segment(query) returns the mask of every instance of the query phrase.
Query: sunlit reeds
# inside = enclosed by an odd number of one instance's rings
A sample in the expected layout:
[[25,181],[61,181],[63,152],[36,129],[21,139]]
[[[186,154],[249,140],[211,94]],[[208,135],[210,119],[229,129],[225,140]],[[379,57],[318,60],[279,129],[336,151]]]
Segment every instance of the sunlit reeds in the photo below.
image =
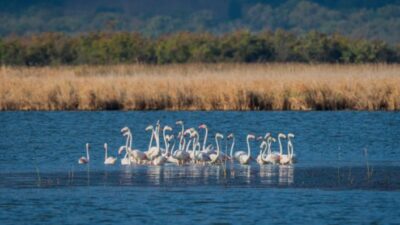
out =
[[307,110],[400,110],[400,65],[373,64],[361,65],[319,65],[297,64],[185,64],[183,65],[166,65],[162,66],[150,65],[89,66],[32,68],[20,67],[2,67],[0,73],[0,110],[147,110]]

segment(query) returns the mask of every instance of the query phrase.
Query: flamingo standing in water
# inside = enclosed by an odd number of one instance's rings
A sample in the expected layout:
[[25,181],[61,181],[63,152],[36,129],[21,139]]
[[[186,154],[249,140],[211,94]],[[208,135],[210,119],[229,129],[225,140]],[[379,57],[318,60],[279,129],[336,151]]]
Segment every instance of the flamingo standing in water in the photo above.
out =
[[232,139],[232,143],[231,145],[230,152],[229,156],[232,162],[234,160],[233,151],[235,143],[235,138],[233,133],[231,133],[227,136],[227,140],[228,140]]
[[262,136],[261,136],[257,138],[257,140],[261,140],[262,141],[260,145],[260,150],[258,155],[256,159],[256,162],[261,165],[265,164],[265,163],[262,158],[262,157],[267,146],[267,144],[263,138]]
[[183,121],[176,121],[176,125],[181,125],[181,130],[180,135],[178,135],[179,140],[180,138],[179,142],[179,145],[178,150],[183,150],[184,146],[182,146],[184,137],[184,126]]
[[144,153],[149,160],[153,160],[156,157],[161,153],[159,139],[159,131],[160,125],[158,120],[155,128],[151,125],[146,128],[146,130],[152,130],[152,136],[153,134],[156,141],[156,147],[150,147],[151,145],[152,137],[149,146],[149,150]]
[[281,140],[281,138],[286,138],[286,135],[285,135],[281,133],[279,133],[278,138],[279,146],[280,150],[279,157],[279,163],[283,165],[288,164],[290,164],[290,156],[289,152],[288,154],[283,154],[283,150]]
[[123,133],[123,136],[126,136],[126,142],[125,146],[121,146],[118,151],[118,155],[120,155],[125,149],[126,153],[125,155],[121,160],[121,165],[130,165],[131,161],[129,157],[130,157],[130,152],[128,144],[129,144],[130,138],[130,131],[128,127],[125,127],[121,129],[121,133]]
[[104,164],[109,165],[111,165],[115,164],[115,163],[117,159],[118,158],[112,157],[110,156],[109,158],[107,154],[108,152],[108,147],[107,143],[104,143],[105,157],[105,159]]
[[275,164],[279,162],[280,156],[279,157],[279,152],[272,152],[271,149],[271,144],[276,141],[276,139],[269,136],[268,138],[267,136],[267,141],[266,143],[267,145],[262,156],[262,160],[267,163]]
[[211,164],[220,163],[221,163],[223,158],[221,156],[220,152],[220,148],[218,140],[218,138],[223,139],[223,135],[219,133],[216,133],[215,138],[217,149],[217,153],[212,153],[209,155],[210,161]]
[[90,149],[89,143],[86,143],[86,157],[83,157],[83,155],[80,159],[79,157],[78,163],[81,164],[85,164],[89,163],[90,158],[89,155],[89,147]]
[[247,145],[248,151],[246,155],[246,153],[242,153],[238,156],[238,160],[240,164],[248,164],[250,163],[251,155],[250,145],[249,140],[251,139],[255,139],[255,136],[251,134],[248,134],[246,140],[247,138],[246,142],[247,140]]
[[[164,164],[167,160],[167,157],[163,154],[161,154],[161,150],[159,146],[160,146],[159,142],[159,138],[160,137],[156,136],[157,145],[158,149],[158,152],[156,152],[157,156],[152,160],[152,164],[155,165],[160,165]],[[167,140],[166,139],[166,135],[165,133],[168,129],[168,131],[172,131],[172,128],[168,126],[165,126],[163,129],[163,136],[165,144],[165,152],[167,152],[168,146]]]
[[208,134],[208,128],[206,124],[202,124],[197,128],[201,129],[205,129],[205,132],[203,141],[203,145],[201,151],[203,151],[208,154],[211,154],[213,152],[212,145],[210,145],[206,147],[207,140]]
[[287,145],[287,149],[290,160],[290,164],[295,163],[296,161],[296,155],[294,153],[294,149],[293,144],[291,139],[293,139],[295,137],[294,134],[290,133],[287,136],[288,141]]
[[[125,127],[120,131],[123,132],[124,132],[123,136],[127,136],[127,144],[124,149],[122,145],[119,150],[119,155],[125,148],[126,152],[127,152],[123,160],[121,160],[121,164],[124,165],[130,165],[132,161],[133,162],[140,164],[141,164],[147,160],[146,156],[144,153],[137,149],[132,150],[132,142],[133,136],[129,128]],[[129,142],[129,146],[128,144]]]

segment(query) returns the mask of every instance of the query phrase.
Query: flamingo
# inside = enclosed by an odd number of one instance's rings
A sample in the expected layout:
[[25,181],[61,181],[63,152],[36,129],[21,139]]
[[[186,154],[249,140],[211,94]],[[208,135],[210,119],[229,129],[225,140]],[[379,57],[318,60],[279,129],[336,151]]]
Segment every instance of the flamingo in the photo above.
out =
[[184,132],[186,133],[190,133],[190,137],[193,141],[193,148],[192,152],[188,153],[190,154],[190,158],[196,163],[196,162],[200,162],[204,164],[209,161],[210,161],[209,154],[208,154],[204,151],[200,151],[201,147],[199,141],[198,143],[199,138],[199,134],[198,133],[195,129],[191,128]]
[[295,137],[294,134],[290,133],[287,136],[288,142],[287,147],[288,151],[289,156],[290,154],[290,160],[291,162],[289,163],[295,163],[297,161],[296,156],[294,153],[294,149],[293,144],[291,139],[293,139]]
[[[174,135],[170,135],[166,137],[168,145],[167,149],[168,155],[166,157],[166,161],[170,163],[174,163],[178,165],[179,165],[179,160],[174,157],[174,153],[175,141]],[[168,143],[172,140],[174,141],[172,146],[170,149],[169,146],[170,144]]]
[[281,138],[286,138],[286,135],[285,135],[281,133],[279,133],[278,138],[279,146],[280,150],[279,157],[279,163],[283,165],[288,164],[290,164],[290,156],[289,152],[288,154],[283,154],[283,150],[281,140]]
[[111,157],[108,157],[107,155],[108,151],[108,147],[107,143],[104,143],[105,157],[105,159],[104,164],[108,165],[112,165],[115,164],[115,163],[117,159],[117,158],[109,156]]
[[[160,154],[161,152],[159,141],[159,137],[156,136],[157,146],[159,151],[153,154],[157,154],[153,160],[152,159],[152,164],[157,166],[160,165],[164,164],[167,160],[167,156],[166,158],[165,154]],[[166,139],[166,135],[165,133],[167,130],[172,131],[172,128],[168,126],[165,126],[163,129],[163,136],[165,144],[165,151],[167,154],[168,144]]]
[[[125,149],[127,153],[126,156],[127,159],[123,159],[125,160],[121,161],[121,164],[125,165],[129,164],[130,165],[132,161],[136,163],[140,164],[144,163],[147,159],[146,154],[141,151],[137,149],[133,149],[132,151],[132,144],[133,136],[130,130],[128,129],[127,129],[124,134],[124,136],[127,135],[129,140],[129,146],[126,146]],[[129,161],[129,163],[126,162]],[[121,150],[122,146],[120,149]]]
[[83,157],[79,158],[78,163],[81,164],[85,164],[89,163],[90,158],[89,155],[89,147],[90,149],[89,143],[86,143],[86,157],[82,156]]
[[183,121],[176,121],[176,125],[181,125],[181,130],[180,134],[182,135],[178,135],[178,138],[180,138],[179,144],[179,148],[177,149],[182,150],[183,150],[183,145],[182,147],[184,136],[183,137],[184,131],[184,126]]
[[201,151],[203,151],[208,154],[211,154],[213,152],[212,149],[212,145],[210,145],[206,147],[207,140],[208,134],[208,129],[207,125],[203,124],[202,124],[197,128],[201,129],[205,129],[205,133],[204,137],[203,144]]
[[231,160],[232,160],[234,159],[233,152],[234,147],[235,143],[235,138],[233,133],[230,133],[227,137],[228,141],[230,139],[232,139],[232,145],[231,143],[230,153],[229,155]]
[[130,154],[129,154],[130,152],[128,146],[130,139],[130,131],[128,127],[125,127],[121,129],[121,134],[122,132],[124,137],[125,136],[127,137],[125,146],[121,146],[118,151],[118,155],[120,155],[125,149],[126,153],[125,155],[121,160],[121,165],[130,165],[131,162],[129,158]]
[[[147,128],[146,129],[146,130],[149,128],[152,129],[152,134],[156,140],[156,147],[152,147],[146,152],[145,153],[146,157],[150,160],[154,160],[153,159],[161,154],[160,144],[159,139],[159,131],[160,125],[158,120],[157,123],[155,130],[154,127],[150,126]],[[171,129],[171,130],[173,129],[167,126],[163,128],[166,129]]]
[[209,155],[210,161],[211,164],[218,163],[220,163],[222,160],[222,158],[220,154],[220,149],[218,139],[219,138],[223,139],[223,135],[219,133],[216,133],[215,138],[217,149],[217,153],[212,153]]
[[[267,145],[265,151],[264,149],[264,154],[262,156],[262,160],[267,163],[270,163],[275,164],[279,162],[279,157],[280,159],[279,152],[272,152],[271,149],[271,144],[276,141],[276,139],[269,136],[268,138],[267,136]],[[265,154],[266,150],[267,152],[265,156]]]
[[251,157],[251,153],[249,140],[251,139],[255,139],[255,136],[251,134],[248,134],[247,137],[247,145],[248,151],[246,155],[246,153],[242,154],[239,155],[239,159],[238,160],[240,164],[249,164]]
[[261,136],[256,139],[258,140],[262,140],[260,147],[260,150],[258,155],[256,159],[256,162],[261,165],[265,164],[265,161],[263,161],[262,157],[265,150],[267,146],[267,144],[263,138],[262,136]]

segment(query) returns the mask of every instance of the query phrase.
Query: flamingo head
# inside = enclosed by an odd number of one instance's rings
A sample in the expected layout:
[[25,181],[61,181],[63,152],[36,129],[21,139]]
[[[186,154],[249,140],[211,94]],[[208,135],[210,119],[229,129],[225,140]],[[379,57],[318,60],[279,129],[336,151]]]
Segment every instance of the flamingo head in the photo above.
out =
[[119,155],[125,150],[126,146],[121,146],[118,151],[118,155]]
[[206,129],[207,127],[207,125],[203,124],[202,124],[197,128],[202,129]]
[[183,121],[179,120],[177,122],[176,120],[176,125],[183,125]]
[[191,133],[191,129],[188,129],[184,131],[183,135],[185,136],[189,134],[190,136],[192,132]]
[[168,129],[168,131],[172,131],[172,128],[169,126],[165,126],[163,129],[167,131]]
[[234,134],[232,133],[230,133],[227,137],[227,139],[230,139],[234,138]]
[[90,147],[89,143],[86,143],[86,149],[89,149]]
[[266,147],[267,143],[264,141],[263,141],[260,146],[260,149],[264,149],[262,148]]
[[279,133],[278,138],[286,138],[286,135],[282,133]]
[[121,129],[121,133],[124,133],[129,131],[129,128],[126,126]]
[[106,151],[108,147],[107,143],[104,143],[104,148]]
[[170,135],[169,136],[168,135],[166,139],[168,140],[166,141],[170,141],[174,139],[174,135]]
[[216,133],[216,138],[219,138],[223,139],[225,137],[220,133]]
[[126,131],[128,132],[123,133],[123,136],[129,136],[130,135],[130,131]]
[[154,128],[152,127],[154,126],[150,125],[146,127],[145,130],[148,131],[152,130]]
[[272,137],[270,137],[271,142],[276,142],[276,139]]
[[289,138],[294,138],[296,136],[292,133],[290,133],[286,136]]
[[258,141],[264,140],[263,139],[263,137],[261,136],[259,136],[255,139]]
[[272,134],[268,132],[268,133],[265,134],[264,139],[268,139],[268,137],[272,136],[270,135]]
[[249,139],[255,139],[255,136],[252,134],[248,134],[247,137]]

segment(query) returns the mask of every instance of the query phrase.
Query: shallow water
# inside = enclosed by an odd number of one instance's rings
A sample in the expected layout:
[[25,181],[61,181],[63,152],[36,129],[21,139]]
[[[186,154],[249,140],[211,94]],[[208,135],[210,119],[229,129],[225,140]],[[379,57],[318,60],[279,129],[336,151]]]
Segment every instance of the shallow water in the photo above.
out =
[[[346,224],[372,223],[383,224],[400,224],[400,217],[397,209],[400,204],[400,113],[384,112],[174,112],[157,111],[149,112],[0,112],[0,218],[1,224],[31,224],[46,223],[50,224],[109,223],[131,224],[135,222],[146,222],[160,224],[186,224],[192,221],[202,224],[219,223],[234,224],[249,223]],[[166,165],[161,167],[143,166],[124,167],[120,165],[103,166],[104,154],[103,143],[107,141],[111,155],[116,155],[116,149],[125,142],[119,131],[124,126],[128,126],[133,130],[135,148],[145,149],[149,140],[149,134],[143,128],[159,119],[162,124],[173,125],[177,119],[185,120],[186,127],[197,126],[204,121],[210,128],[208,143],[214,143],[213,135],[218,131],[223,133],[234,132],[240,149],[246,149],[245,137],[248,132],[263,136],[268,131],[276,137],[278,132],[292,132],[296,134],[294,142],[298,163],[291,166],[259,166],[255,164],[244,166],[229,163],[221,166],[184,166]],[[84,146],[87,141],[91,144],[91,165],[77,165],[77,159],[84,154]],[[258,154],[258,146],[252,142],[252,155]],[[279,150],[276,143],[272,148]]]

